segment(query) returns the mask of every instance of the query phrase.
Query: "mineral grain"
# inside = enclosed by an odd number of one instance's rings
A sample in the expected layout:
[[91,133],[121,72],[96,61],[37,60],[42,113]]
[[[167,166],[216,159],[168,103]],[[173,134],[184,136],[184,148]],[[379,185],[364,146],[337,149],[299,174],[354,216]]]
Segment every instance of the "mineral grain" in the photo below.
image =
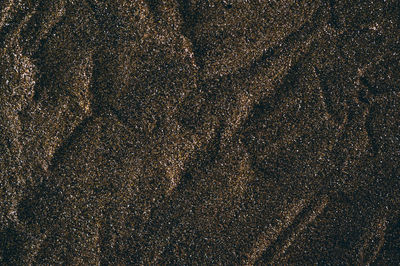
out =
[[400,5],[398,0],[342,1],[306,0],[302,1],[220,0],[52,0],[23,1],[3,0],[0,4],[0,265],[49,265],[60,264],[83,265],[282,265],[303,264],[398,265],[400,260]]

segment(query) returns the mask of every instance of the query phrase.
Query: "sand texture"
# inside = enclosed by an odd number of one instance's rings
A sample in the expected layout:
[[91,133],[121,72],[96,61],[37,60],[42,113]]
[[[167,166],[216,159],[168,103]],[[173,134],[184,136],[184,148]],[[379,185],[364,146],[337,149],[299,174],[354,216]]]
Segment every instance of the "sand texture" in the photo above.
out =
[[398,265],[400,261],[400,1],[240,0],[0,0],[0,265],[312,265]]

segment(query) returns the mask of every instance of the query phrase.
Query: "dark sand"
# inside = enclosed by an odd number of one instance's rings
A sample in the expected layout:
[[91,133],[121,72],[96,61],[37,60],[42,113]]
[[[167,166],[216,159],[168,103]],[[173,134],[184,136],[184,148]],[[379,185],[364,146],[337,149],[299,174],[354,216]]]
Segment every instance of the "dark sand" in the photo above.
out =
[[287,264],[379,264],[394,265],[400,263],[400,4],[398,0],[376,1],[349,1],[157,0],[41,0],[33,1],[1,0],[0,5],[0,265],[76,265],[179,264],[220,265]]

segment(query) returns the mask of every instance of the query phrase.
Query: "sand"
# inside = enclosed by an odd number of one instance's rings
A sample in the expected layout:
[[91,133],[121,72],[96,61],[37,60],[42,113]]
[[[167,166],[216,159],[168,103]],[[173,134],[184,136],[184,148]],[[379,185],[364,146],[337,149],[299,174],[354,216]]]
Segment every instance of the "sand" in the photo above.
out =
[[373,264],[395,265],[400,262],[400,7],[398,1],[285,1],[145,0],[23,1],[5,0],[0,3],[0,264],[9,265],[99,265],[162,264],[190,265]]

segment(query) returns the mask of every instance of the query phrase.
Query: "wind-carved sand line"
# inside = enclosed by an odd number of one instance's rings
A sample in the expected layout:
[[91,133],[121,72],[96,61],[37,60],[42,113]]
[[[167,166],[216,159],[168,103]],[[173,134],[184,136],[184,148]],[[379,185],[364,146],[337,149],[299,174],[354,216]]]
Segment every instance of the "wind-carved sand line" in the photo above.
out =
[[[53,1],[55,2],[51,4],[51,9],[48,11],[41,13],[42,20],[44,20],[39,23],[41,24],[40,28],[36,34],[34,35],[34,39],[36,39],[32,44],[33,51],[35,51],[39,48],[40,44],[42,41],[47,39],[52,32],[52,31],[57,25],[65,15],[66,13],[65,1],[61,0]],[[29,39],[30,42],[33,39]]]
[[262,255],[269,246],[277,239],[281,232],[290,226],[301,211],[305,208],[308,203],[309,199],[303,199],[291,204],[284,212],[282,216],[281,220],[278,220],[278,225],[269,226],[265,231],[261,233],[257,240],[253,245],[250,252],[246,255],[247,259],[241,263],[244,265],[253,265]]
[[385,241],[385,233],[387,226],[388,222],[385,216],[376,220],[372,226],[372,230],[367,232],[363,236],[361,240],[362,244],[359,249],[358,254],[358,262],[362,265],[368,265],[372,264],[375,260],[383,246]]
[[325,195],[318,199],[318,204],[316,204],[316,206],[312,208],[311,213],[306,217],[304,219],[296,228],[292,234],[286,239],[284,244],[276,254],[275,254],[270,262],[270,264],[274,265],[278,265],[287,264],[287,261],[281,261],[288,258],[282,258],[285,254],[287,250],[304,230],[308,227],[308,225],[314,221],[323,211],[327,205],[329,201],[327,196]]
[[[299,47],[288,52],[284,51],[282,55],[267,62],[260,66],[256,71],[257,75],[248,80],[243,83],[238,84],[239,87],[249,87],[248,91],[240,91],[233,97],[237,99],[237,107],[230,111],[231,114],[226,122],[227,126],[222,134],[221,141],[221,149],[227,146],[232,139],[234,135],[241,127],[245,122],[249,116],[253,107],[261,98],[273,93],[274,89],[283,79],[294,64],[305,54],[309,51],[311,44],[319,34],[311,34]],[[179,183],[180,177],[185,164],[199,148],[200,150],[216,135],[210,133],[205,140],[200,137],[200,132],[194,136],[192,141],[186,142],[184,146],[176,156],[167,159],[170,161],[176,160],[180,163],[168,163],[167,174],[171,182],[170,188],[167,192],[169,195]],[[211,124],[202,127],[210,130],[208,131],[214,133],[216,127]],[[269,77],[265,83],[265,76]]]
[[[10,34],[9,35],[10,37],[4,42],[6,43],[5,48],[2,49],[2,51],[0,51],[0,56],[4,56],[2,55],[6,52],[7,46],[13,47],[12,46],[18,39],[20,35],[20,33],[23,28],[31,18],[37,11],[37,8],[39,4],[37,3],[34,7],[32,11],[25,15],[23,19],[19,24],[17,28]],[[0,25],[0,30],[2,27],[2,25]]]
[[[235,97],[237,100],[237,107],[230,112],[232,113],[227,122],[228,126],[222,134],[221,146],[224,147],[231,141],[233,136],[245,122],[249,116],[253,107],[260,101],[260,99],[273,93],[274,89],[279,85],[290,70],[296,63],[301,58],[310,51],[312,42],[324,36],[325,29],[318,24],[322,22],[315,22],[316,24],[317,30],[307,33],[308,35],[305,40],[299,40],[292,46],[296,47],[287,51],[283,48],[282,55],[266,62],[256,73],[259,73],[249,81],[243,87],[247,86],[248,91],[240,91]],[[268,77],[266,83],[264,77]]]
[[[166,194],[170,195],[180,182],[181,177],[186,163],[194,152],[204,146],[214,134],[209,134],[204,142],[201,134],[193,136],[194,137],[188,140],[186,132],[182,130],[175,118],[177,109],[173,106],[167,110],[168,116],[172,118],[169,124],[172,129],[165,141],[168,148],[164,149],[171,152],[164,153],[160,161],[161,165],[165,168],[166,176],[170,180],[170,184]],[[178,4],[174,1],[167,2],[161,1],[151,13],[150,10],[149,3],[143,2],[142,8],[146,9],[146,14],[153,13],[150,19],[153,24],[157,25],[153,16],[160,16],[164,21],[168,21],[168,25],[160,27],[160,30],[169,30],[171,33],[166,35],[177,40],[175,40],[178,46],[174,48],[181,49],[183,58],[188,58],[190,62],[187,62],[193,66],[194,71],[197,71],[198,67],[196,64],[191,41],[182,34],[183,20],[178,10],[179,8]],[[185,92],[181,95],[179,95],[178,104],[179,106],[189,93]],[[195,80],[193,89],[197,89],[196,80]],[[196,79],[197,74],[192,77]]]
[[[22,67],[22,77],[23,79],[18,86],[13,88],[15,90],[22,87],[26,87],[30,77],[31,79],[30,83],[34,84],[36,80],[31,78],[32,73],[37,70],[31,61],[30,57],[26,56],[22,54],[22,49],[19,44],[21,32],[31,19],[37,12],[38,3],[36,6],[29,13],[25,15],[22,21],[18,26],[9,36],[6,40],[9,46],[2,51],[1,50],[1,55],[7,52],[7,48],[14,49],[14,55],[20,58],[19,63]],[[51,138],[46,140],[45,146],[49,146],[44,155],[45,158],[39,159],[42,167],[47,172],[49,164],[53,159],[53,156],[58,149],[63,146],[68,139],[68,135],[63,139],[58,136],[54,136]],[[48,229],[45,233],[41,233],[29,240],[25,248],[26,254],[22,259],[26,264],[30,264],[35,258],[40,249],[40,246],[47,237]],[[46,22],[38,34],[39,38],[37,42],[46,37],[51,30],[57,23],[65,13],[64,5],[55,10],[52,10],[46,18]],[[66,105],[62,105],[55,114],[45,113],[46,116],[59,120],[64,116]],[[91,73],[87,73],[87,71],[81,71],[80,75],[89,75],[84,77],[84,81],[82,85],[86,90],[89,87],[91,78]],[[85,59],[84,69],[89,68],[89,72],[91,72],[92,59],[91,61],[91,55]],[[41,110],[40,104],[38,105],[27,106],[35,110]],[[82,107],[86,112],[90,112],[90,102],[86,106]],[[31,120],[29,125],[24,126],[29,127],[35,124],[35,120]],[[20,224],[17,217],[14,222],[19,226],[26,226]],[[13,1],[11,1],[6,11],[10,10]],[[26,142],[33,142],[37,140],[29,138]],[[4,23],[4,17],[1,18],[0,28],[2,27],[1,23]],[[12,213],[16,213],[14,206],[11,211]],[[32,100],[33,93],[30,93],[30,100]],[[75,125],[71,131],[73,132],[77,125]],[[49,121],[49,119],[44,119],[44,121]],[[31,146],[27,145],[28,149]],[[17,205],[18,201],[14,204]],[[30,178],[29,176],[25,178]]]
[[[249,116],[253,107],[261,98],[273,93],[274,89],[283,79],[294,64],[309,51],[311,45],[323,29],[319,25],[316,21],[318,29],[316,32],[312,31],[306,39],[299,42],[288,53],[284,50],[282,55],[266,62],[256,71],[257,75],[246,81],[238,86],[247,87],[250,89],[245,91],[240,90],[234,97],[237,103],[237,107],[230,111],[231,114],[226,122],[227,126],[222,134],[221,141],[222,150],[232,139],[234,135],[241,127],[245,122]],[[166,192],[169,196],[179,183],[184,167],[196,151],[200,149],[213,138],[214,134],[209,134],[205,140],[201,141],[200,132],[190,141],[184,141],[185,145],[176,152],[165,159],[166,172],[168,177],[171,181],[170,189]],[[193,50],[191,45],[185,45],[185,51],[189,52],[190,57],[193,65],[197,67],[194,60]],[[210,125],[202,128],[211,128],[210,132],[215,132],[215,126]],[[190,42],[184,36],[185,43]],[[269,77],[265,82],[265,76]],[[179,18],[181,22],[183,18]]]
[[[2,110],[0,115],[7,117],[8,129],[6,126],[6,131],[12,132],[12,151],[11,153],[16,163],[15,169],[18,174],[16,176],[17,181],[13,185],[9,184],[12,188],[11,190],[14,195],[14,199],[10,201],[7,197],[5,201],[9,205],[4,216],[9,220],[17,224],[19,223],[17,215],[17,206],[21,196],[22,191],[26,184],[26,180],[25,176],[21,174],[24,169],[21,158],[23,147],[20,137],[22,130],[21,120],[18,114],[25,106],[25,100],[30,100],[35,82],[35,66],[30,59],[22,54],[22,49],[19,44],[18,39],[21,31],[28,21],[36,12],[37,3],[34,9],[23,17],[22,21],[20,21],[15,30],[6,36],[4,42],[4,48],[0,50],[0,60],[5,60],[12,63],[8,67],[13,67],[13,71],[16,77],[9,77],[5,76],[5,84],[0,84],[1,88],[0,94],[4,94],[5,98],[16,96],[22,96],[18,102],[14,106],[10,105]],[[6,7],[5,12],[10,11],[12,3]],[[3,174],[1,171],[0,176]]]

